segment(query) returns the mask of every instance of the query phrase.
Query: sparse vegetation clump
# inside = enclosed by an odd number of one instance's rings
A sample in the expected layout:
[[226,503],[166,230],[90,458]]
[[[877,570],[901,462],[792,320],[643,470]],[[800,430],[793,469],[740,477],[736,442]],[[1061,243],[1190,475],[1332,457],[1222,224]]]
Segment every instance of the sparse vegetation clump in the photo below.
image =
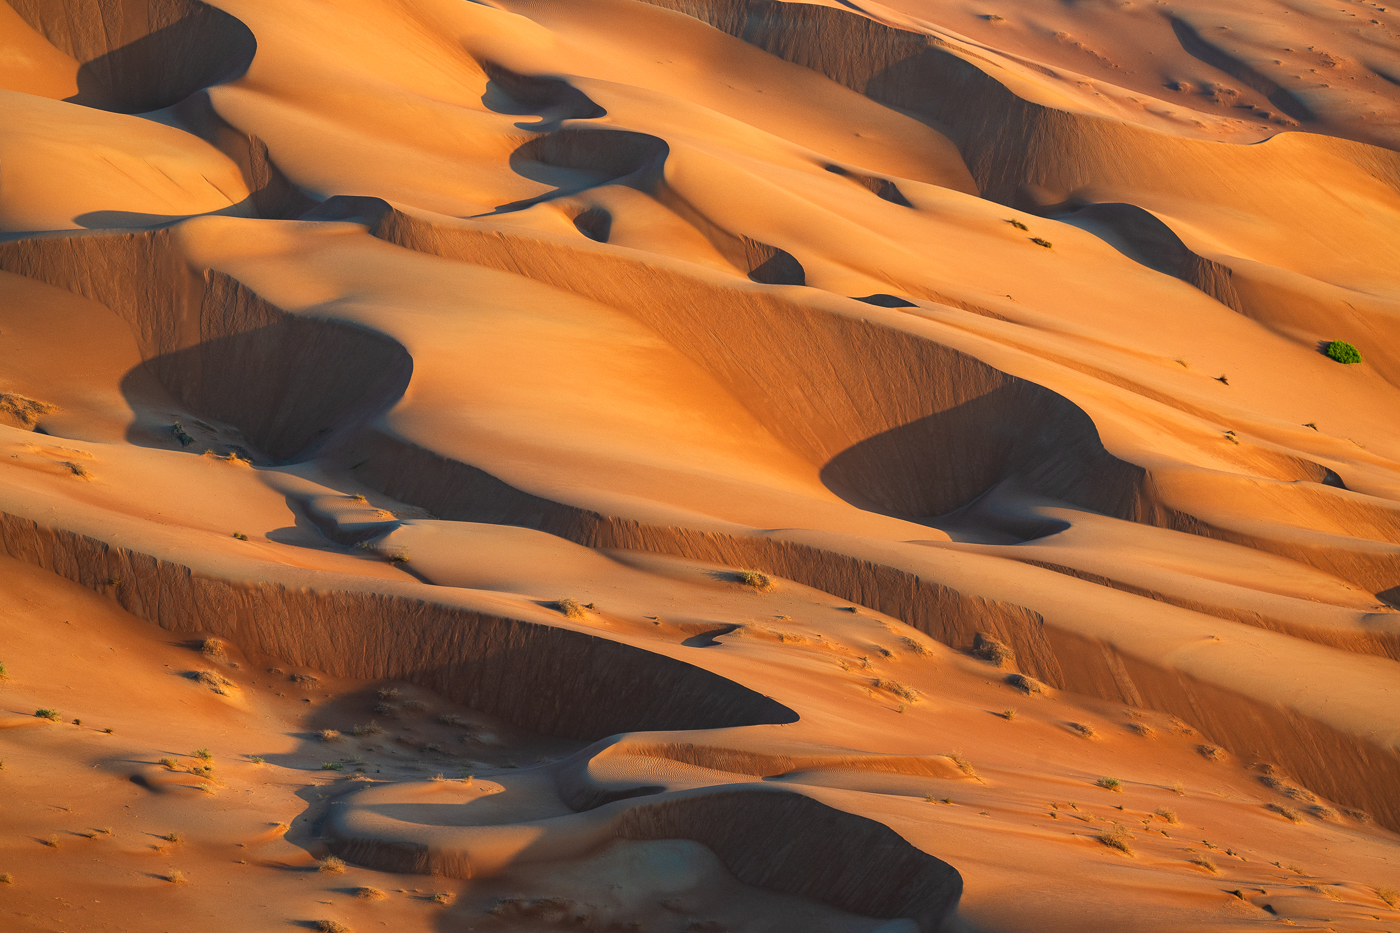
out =
[[1190,863],[1198,866],[1213,874],[1218,873],[1218,868],[1210,858],[1203,854],[1195,854],[1189,860]]
[[168,842],[175,843],[182,841],[182,836],[177,832],[172,831],[161,838]]
[[[1029,229],[1027,225],[1015,218],[1005,220],[1007,223],[1011,225],[1016,229],[1026,231]],[[1002,19],[999,16],[995,19]]]
[[350,928],[342,923],[333,920],[325,919],[315,921],[314,929],[320,933],[350,933]]
[[1096,786],[1113,792],[1122,793],[1122,784],[1120,780],[1112,777],[1100,777],[1096,782]]
[[1137,735],[1144,737],[1149,737],[1154,734],[1154,730],[1147,724],[1139,722],[1133,722],[1128,724],[1128,728]]
[[1071,729],[1083,737],[1091,739],[1099,736],[1096,730],[1091,724],[1076,722],[1071,722],[1067,724]]
[[199,748],[194,752],[194,756],[204,761],[211,761],[214,757],[211,751],[207,748]]
[[1029,240],[1036,245],[1040,246],[1047,249],[1052,248],[1053,244],[1051,242],[1040,237],[1034,237]]
[[371,887],[360,887],[356,889],[355,893],[358,898],[372,901],[385,899],[387,896],[384,891]]
[[396,687],[383,687],[376,690],[377,697],[382,701],[389,701],[397,698],[400,690]]
[[1362,361],[1361,355],[1355,346],[1346,341],[1334,340],[1329,343],[1325,354],[1335,361],[1345,364],[1356,364]]
[[186,884],[186,879],[182,872],[178,870],[173,870],[166,877],[167,881],[173,884]]
[[369,724],[358,724],[353,727],[352,731],[355,736],[364,736],[381,734],[385,731],[377,722],[372,720]]
[[586,619],[586,614],[584,606],[576,600],[571,598],[563,598],[555,602],[554,607],[568,618],[578,620]]
[[1135,854],[1128,844],[1134,837],[1120,823],[1114,823],[1112,827],[1099,833],[1096,838],[1104,845],[1130,856]]
[[0,883],[7,884],[13,884],[14,880],[12,874],[8,873],[0,873]]
[[1169,824],[1175,825],[1179,823],[1179,818],[1175,812],[1167,808],[1157,808],[1153,814],[1159,817]]
[[57,710],[49,708],[40,708],[35,711],[34,716],[40,718],[46,719],[50,721],[60,721],[61,715]]
[[1376,895],[1385,903],[1392,908],[1396,909],[1400,909],[1400,890],[1386,886],[1381,886],[1373,889]]
[[1269,803],[1266,808],[1271,811],[1277,813],[1295,824],[1304,822],[1304,817],[1300,812],[1291,808],[1277,804]]
[[899,682],[888,678],[880,677],[872,681],[874,687],[888,692],[906,701],[913,702],[920,698],[917,691]]
[[1018,673],[1008,675],[1005,679],[1005,683],[1027,695],[1043,694],[1045,690],[1044,685],[1035,679]]
[[973,651],[974,655],[999,667],[1014,658],[1014,652],[1002,642],[988,634],[979,632],[974,636]]
[[341,733],[333,729],[322,729],[317,734],[318,738],[323,742],[328,743],[332,743],[338,741],[341,737]]
[[0,680],[8,679],[8,672],[5,663],[2,661],[0,661]]
[[33,427],[41,416],[57,410],[57,406],[13,393],[0,393],[0,413],[13,417],[27,427]]
[[203,655],[213,658],[219,658],[225,656],[226,652],[225,644],[220,640],[216,638],[208,638],[203,640],[200,646],[200,650]]
[[1017,712],[1015,708],[1007,708],[999,714],[1002,718],[1008,721],[1014,720],[1017,716]]
[[339,762],[323,762],[321,766],[321,770],[338,771],[344,771],[344,764]]
[[176,758],[166,757],[159,760],[159,764],[165,767],[169,770],[176,770],[178,766],[178,762]]
[[752,570],[738,570],[733,574],[733,579],[740,584],[759,590],[766,590],[771,589],[773,585],[771,579],[766,575],[760,572]]
[[1216,762],[1223,761],[1226,757],[1226,753],[1222,748],[1206,744],[1197,745],[1197,750],[1199,754],[1211,761]]
[[980,776],[973,764],[962,756],[961,752],[953,752],[946,756],[963,774],[971,778],[980,780]]
[[318,867],[318,871],[324,873],[345,873],[347,865],[343,860],[338,857],[332,855],[319,863]]
[[927,645],[916,639],[909,637],[905,637],[904,642],[910,652],[919,657],[926,657],[932,654]]

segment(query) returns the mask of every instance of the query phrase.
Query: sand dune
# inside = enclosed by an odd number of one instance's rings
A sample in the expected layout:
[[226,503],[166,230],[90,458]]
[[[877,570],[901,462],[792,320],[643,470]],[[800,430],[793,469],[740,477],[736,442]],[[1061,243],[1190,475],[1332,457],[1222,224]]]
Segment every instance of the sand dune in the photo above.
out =
[[[1380,5],[963,3],[748,0],[121,0],[9,0],[0,13],[0,587],[0,929],[29,930],[196,927],[443,930],[926,931],[1242,930],[1263,923],[1366,932],[1400,926],[1400,354],[1399,20]],[[1329,358],[1332,341],[1354,344],[1360,363]]]

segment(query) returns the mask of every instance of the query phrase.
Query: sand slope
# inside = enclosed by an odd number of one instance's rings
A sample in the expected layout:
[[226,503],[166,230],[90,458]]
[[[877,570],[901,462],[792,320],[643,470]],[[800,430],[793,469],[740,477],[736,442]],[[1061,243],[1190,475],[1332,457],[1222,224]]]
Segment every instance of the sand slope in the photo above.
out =
[[[0,822],[0,926],[6,930],[222,928],[766,931],[1244,930],[1266,923],[1335,930],[1400,929],[1400,202],[1394,14],[1372,3],[1330,8],[1195,1],[1182,5],[734,0],[216,0],[11,0],[0,20]],[[1353,342],[1364,361],[1345,366],[1324,353],[1333,339]]]

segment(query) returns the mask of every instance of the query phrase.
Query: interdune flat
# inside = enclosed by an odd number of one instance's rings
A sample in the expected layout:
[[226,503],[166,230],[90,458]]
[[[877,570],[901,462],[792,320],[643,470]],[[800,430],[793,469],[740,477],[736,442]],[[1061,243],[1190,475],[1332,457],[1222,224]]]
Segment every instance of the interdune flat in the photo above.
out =
[[0,930],[661,931],[936,933],[1400,930],[1400,49],[1397,12],[1373,2],[967,3],[956,0],[0,0]]

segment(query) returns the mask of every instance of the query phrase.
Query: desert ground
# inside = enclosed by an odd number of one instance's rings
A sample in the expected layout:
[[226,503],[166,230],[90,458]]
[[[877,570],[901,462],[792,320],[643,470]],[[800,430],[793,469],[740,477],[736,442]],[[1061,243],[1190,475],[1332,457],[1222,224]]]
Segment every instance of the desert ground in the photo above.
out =
[[0,0],[0,931],[851,933],[1400,931],[1400,9],[1340,0]]

